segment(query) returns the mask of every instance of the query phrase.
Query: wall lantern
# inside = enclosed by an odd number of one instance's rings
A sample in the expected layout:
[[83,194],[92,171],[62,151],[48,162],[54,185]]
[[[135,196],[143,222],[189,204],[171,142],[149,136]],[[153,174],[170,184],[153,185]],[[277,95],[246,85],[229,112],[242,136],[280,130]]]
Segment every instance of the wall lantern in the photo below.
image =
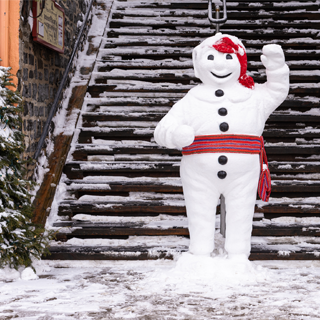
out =
[[33,14],[33,28],[32,32],[33,40],[47,47],[60,53],[64,53],[65,15],[63,8],[57,4],[55,0],[33,0],[33,4],[32,8]]

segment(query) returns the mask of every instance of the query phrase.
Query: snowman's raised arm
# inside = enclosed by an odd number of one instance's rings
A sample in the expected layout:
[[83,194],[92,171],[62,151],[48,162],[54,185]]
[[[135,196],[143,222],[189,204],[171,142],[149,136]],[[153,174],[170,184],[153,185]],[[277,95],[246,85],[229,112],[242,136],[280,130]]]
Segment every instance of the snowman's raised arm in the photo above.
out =
[[168,148],[181,148],[189,145],[193,142],[194,138],[194,130],[189,126],[185,125],[184,116],[184,106],[188,103],[188,99],[185,97],[175,104],[167,114],[158,124],[155,130],[154,135],[155,140],[159,145],[164,146]]
[[264,106],[266,118],[285,100],[288,94],[289,90],[289,69],[286,63],[283,51],[281,46],[274,44],[270,44],[264,46],[262,50],[263,54],[261,57],[261,60],[266,69],[267,82],[262,85],[258,86],[258,90],[264,90],[261,96],[264,100]]

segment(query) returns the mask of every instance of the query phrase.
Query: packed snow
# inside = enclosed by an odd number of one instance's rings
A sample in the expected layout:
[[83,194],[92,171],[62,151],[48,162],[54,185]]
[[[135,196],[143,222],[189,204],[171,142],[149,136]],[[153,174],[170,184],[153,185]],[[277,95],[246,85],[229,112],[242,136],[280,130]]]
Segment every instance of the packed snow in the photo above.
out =
[[213,258],[203,257],[195,260],[190,254],[183,254],[175,261],[44,261],[36,266],[39,279],[32,280],[3,278],[0,273],[0,319],[42,320],[75,319],[136,319],[206,320],[211,319],[270,319],[285,320],[320,319],[320,261],[294,261],[290,262],[278,261],[262,261],[244,264],[229,261],[222,255]]

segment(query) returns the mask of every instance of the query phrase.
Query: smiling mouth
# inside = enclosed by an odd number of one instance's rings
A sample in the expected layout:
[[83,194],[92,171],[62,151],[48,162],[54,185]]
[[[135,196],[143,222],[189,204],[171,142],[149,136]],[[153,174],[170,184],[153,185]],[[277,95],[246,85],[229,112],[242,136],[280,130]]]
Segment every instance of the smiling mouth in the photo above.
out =
[[212,72],[211,73],[212,75],[218,78],[222,78],[220,79],[225,78],[231,75],[233,73],[226,74],[228,75],[221,76],[217,75]]

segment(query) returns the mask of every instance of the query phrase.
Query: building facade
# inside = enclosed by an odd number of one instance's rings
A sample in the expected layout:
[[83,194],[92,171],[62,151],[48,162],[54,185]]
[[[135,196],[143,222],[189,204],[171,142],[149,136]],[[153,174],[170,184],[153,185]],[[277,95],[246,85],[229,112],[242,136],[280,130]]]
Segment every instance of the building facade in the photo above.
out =
[[[88,6],[89,0],[79,0],[75,1],[67,0],[0,0],[1,51],[0,49],[1,66],[11,66],[14,77],[14,81],[18,90],[22,94],[24,107],[23,118],[23,132],[25,135],[25,141],[26,147],[24,159],[32,157],[35,151],[50,109],[54,100],[56,93],[72,52],[74,43],[79,31]],[[64,12],[64,26],[60,28],[64,39],[64,49],[62,53],[35,41],[32,33],[34,26],[35,13],[33,8],[34,5],[58,7]],[[41,11],[36,13],[39,15]],[[41,13],[45,14],[45,10]]]

